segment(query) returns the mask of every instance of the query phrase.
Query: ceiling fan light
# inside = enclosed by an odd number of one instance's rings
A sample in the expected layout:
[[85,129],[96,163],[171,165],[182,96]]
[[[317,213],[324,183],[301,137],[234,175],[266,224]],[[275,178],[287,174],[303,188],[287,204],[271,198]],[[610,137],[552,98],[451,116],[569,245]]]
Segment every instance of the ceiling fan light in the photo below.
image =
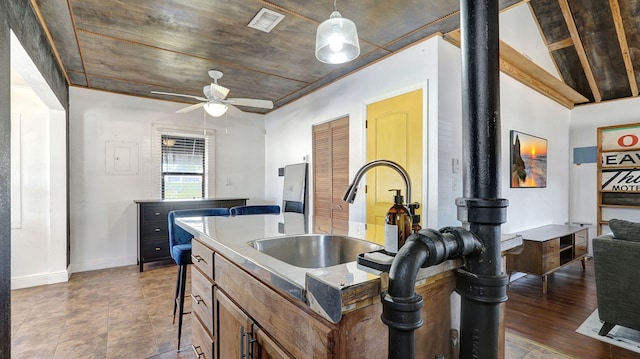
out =
[[316,47],[315,54],[317,59],[323,63],[334,64],[339,64],[351,61],[359,56],[360,50],[356,26],[354,22],[348,19],[342,17],[338,11],[334,10],[329,19],[324,21],[318,26],[316,36]]
[[226,105],[218,103],[205,103],[204,106],[205,111],[210,115],[214,117],[219,117],[226,113],[226,112],[228,108]]

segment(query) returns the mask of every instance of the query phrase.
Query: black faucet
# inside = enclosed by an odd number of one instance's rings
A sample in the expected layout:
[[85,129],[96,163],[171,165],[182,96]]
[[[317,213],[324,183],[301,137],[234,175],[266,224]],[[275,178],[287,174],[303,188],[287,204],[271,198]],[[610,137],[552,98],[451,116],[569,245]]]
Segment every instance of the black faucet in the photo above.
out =
[[383,166],[389,167],[395,170],[401,175],[405,185],[407,206],[410,211],[412,221],[413,231],[416,232],[421,229],[420,222],[420,216],[415,214],[415,210],[419,208],[420,206],[418,202],[411,202],[411,182],[407,171],[401,166],[393,161],[380,159],[371,161],[362,166],[356,173],[353,181],[348,188],[343,197],[343,200],[351,204],[354,202],[356,195],[358,185],[365,173],[374,167]]

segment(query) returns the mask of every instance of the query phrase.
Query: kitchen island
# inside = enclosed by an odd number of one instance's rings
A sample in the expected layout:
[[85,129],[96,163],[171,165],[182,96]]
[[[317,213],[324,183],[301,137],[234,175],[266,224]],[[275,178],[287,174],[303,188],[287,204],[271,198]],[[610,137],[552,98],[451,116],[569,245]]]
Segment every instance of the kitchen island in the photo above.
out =
[[[256,215],[229,217],[195,217],[178,219],[177,224],[193,234],[192,294],[194,311],[193,332],[194,350],[200,358],[229,358],[259,352],[262,358],[387,358],[387,328],[380,319],[382,308],[379,295],[387,288],[387,274],[374,271],[358,265],[355,261],[322,268],[300,268],[276,259],[251,247],[249,241],[285,235],[303,234],[305,228],[302,215],[294,213],[284,213],[280,215]],[[433,358],[437,353],[450,357],[451,297],[455,287],[454,270],[462,263],[456,260],[419,271],[416,284],[416,292],[424,297],[423,326],[416,331],[416,357]]]

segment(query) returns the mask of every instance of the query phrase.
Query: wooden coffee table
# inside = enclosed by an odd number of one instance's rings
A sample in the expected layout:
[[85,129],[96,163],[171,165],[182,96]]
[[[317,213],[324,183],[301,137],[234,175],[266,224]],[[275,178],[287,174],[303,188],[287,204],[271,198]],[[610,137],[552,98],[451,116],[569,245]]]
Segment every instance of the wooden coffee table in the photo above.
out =
[[585,261],[588,254],[588,227],[562,225],[548,225],[516,233],[522,236],[523,242],[523,248],[520,254],[506,253],[506,268],[510,278],[512,272],[520,272],[542,276],[542,293],[547,294],[547,275],[563,267],[576,261],[582,261],[583,270],[585,266]]

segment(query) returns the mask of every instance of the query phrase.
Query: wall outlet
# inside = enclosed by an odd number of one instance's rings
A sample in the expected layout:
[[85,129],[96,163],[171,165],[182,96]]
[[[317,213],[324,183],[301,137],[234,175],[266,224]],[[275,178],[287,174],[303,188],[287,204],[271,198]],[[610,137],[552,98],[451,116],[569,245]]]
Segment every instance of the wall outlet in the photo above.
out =
[[452,158],[452,173],[458,173],[460,169],[460,162],[458,158]]
[[358,224],[355,224],[355,235],[360,237],[364,236],[365,232],[365,225],[360,223],[356,223]]

